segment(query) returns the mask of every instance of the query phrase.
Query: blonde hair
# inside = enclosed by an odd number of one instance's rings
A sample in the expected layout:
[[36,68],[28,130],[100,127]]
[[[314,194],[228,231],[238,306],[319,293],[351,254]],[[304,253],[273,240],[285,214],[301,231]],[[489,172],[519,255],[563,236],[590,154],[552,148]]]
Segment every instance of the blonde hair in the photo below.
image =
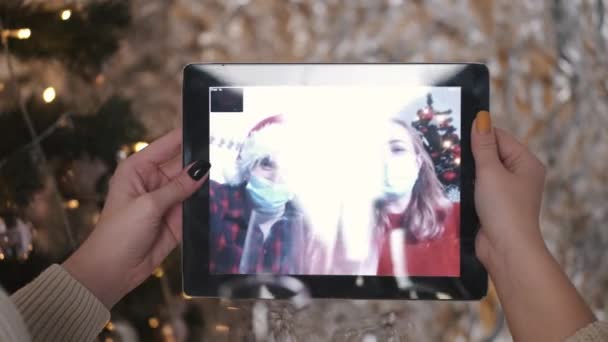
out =
[[[415,152],[420,161],[420,168],[417,179],[413,188],[410,201],[402,216],[402,226],[409,234],[419,241],[429,240],[436,238],[442,234],[444,230],[444,224],[451,207],[451,203],[444,193],[444,189],[435,172],[432,160],[423,145],[422,140],[417,132],[407,124],[398,119],[391,120],[400,125],[406,129],[410,136],[414,147]],[[388,214],[386,210],[386,201],[380,200],[375,204],[376,227],[382,234],[387,227],[388,219]]]

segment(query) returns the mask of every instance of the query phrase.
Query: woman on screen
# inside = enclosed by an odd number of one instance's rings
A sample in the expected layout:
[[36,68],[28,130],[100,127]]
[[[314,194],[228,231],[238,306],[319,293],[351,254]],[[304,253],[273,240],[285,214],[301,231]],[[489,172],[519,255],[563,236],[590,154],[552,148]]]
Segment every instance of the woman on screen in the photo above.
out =
[[237,273],[253,274],[258,273],[291,274],[301,272],[302,262],[300,250],[304,237],[304,226],[303,217],[294,202],[294,195],[284,181],[280,164],[280,155],[279,150],[283,134],[280,116],[272,116],[263,120],[253,127],[241,148],[236,163],[236,173],[223,185],[210,179],[210,272],[218,274]]
[[433,163],[425,148],[419,135],[406,121],[411,113],[403,113],[391,119],[388,125],[383,165],[384,175],[382,194],[374,203],[374,218],[375,242],[378,249],[378,275],[443,276],[459,276],[460,264],[459,259],[459,204],[450,202],[444,193],[443,187],[436,175]]

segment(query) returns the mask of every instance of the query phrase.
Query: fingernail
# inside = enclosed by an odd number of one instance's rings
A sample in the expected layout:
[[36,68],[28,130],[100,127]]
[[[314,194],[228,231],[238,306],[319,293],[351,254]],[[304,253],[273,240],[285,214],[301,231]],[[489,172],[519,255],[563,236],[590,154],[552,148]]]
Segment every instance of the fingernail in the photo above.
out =
[[477,114],[475,122],[476,122],[476,127],[477,133],[482,134],[486,134],[490,132],[492,126],[490,114],[488,111],[481,111],[477,113]]
[[188,173],[190,177],[196,181],[200,180],[209,170],[211,166],[211,165],[208,161],[204,160],[198,160],[189,168]]

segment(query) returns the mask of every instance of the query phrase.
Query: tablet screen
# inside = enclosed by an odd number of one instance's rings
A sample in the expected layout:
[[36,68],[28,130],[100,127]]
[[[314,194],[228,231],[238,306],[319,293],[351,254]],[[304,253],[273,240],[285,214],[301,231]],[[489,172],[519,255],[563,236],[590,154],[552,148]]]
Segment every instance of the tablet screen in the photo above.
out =
[[342,275],[452,277],[460,277],[461,87],[391,86],[265,86],[209,87],[209,158],[212,165],[209,188],[209,274],[243,274]]

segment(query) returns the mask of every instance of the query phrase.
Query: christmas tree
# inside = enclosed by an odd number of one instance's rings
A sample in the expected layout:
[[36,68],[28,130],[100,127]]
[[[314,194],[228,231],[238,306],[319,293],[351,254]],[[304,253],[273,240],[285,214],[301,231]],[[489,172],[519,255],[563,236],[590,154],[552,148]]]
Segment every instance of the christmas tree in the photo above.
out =
[[[103,64],[116,52],[130,25],[130,1],[98,1],[55,8],[52,4],[34,4],[24,1],[9,1],[0,4],[0,30],[2,37],[3,57],[0,62],[9,73],[0,82],[0,230],[0,284],[10,293],[25,285],[50,264],[63,261],[88,234],[98,220],[108,186],[108,181],[118,162],[146,146],[144,126],[135,118],[130,99],[112,91],[100,98],[96,89],[105,81]],[[173,265],[174,273],[158,268],[150,279],[115,306],[112,312],[113,319],[99,336],[101,341],[122,341],[135,334],[145,341],[167,341],[185,333],[184,316],[197,322],[201,319],[185,303],[180,290],[179,259],[173,256],[167,262]],[[30,65],[55,65],[60,63],[70,83],[77,84],[78,94],[62,94],[52,85],[46,84],[32,72]]]
[[412,122],[412,126],[419,132],[422,138],[424,147],[430,156],[434,164],[436,173],[440,181],[446,188],[446,192],[450,197],[457,196],[460,177],[461,147],[460,144],[460,139],[456,129],[453,124],[453,118],[450,117],[452,110],[448,108],[441,110],[435,108],[432,94],[428,92],[425,106],[416,112],[418,119]]

